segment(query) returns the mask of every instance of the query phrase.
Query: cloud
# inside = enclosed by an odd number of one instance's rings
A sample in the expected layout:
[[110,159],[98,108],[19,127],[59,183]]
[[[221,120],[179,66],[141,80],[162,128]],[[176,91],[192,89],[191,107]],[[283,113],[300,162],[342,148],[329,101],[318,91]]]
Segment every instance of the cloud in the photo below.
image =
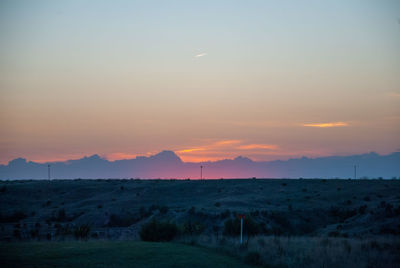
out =
[[242,140],[230,139],[232,140],[219,140],[207,143],[199,146],[191,147],[179,150],[176,151],[183,161],[197,162],[210,161],[214,161],[223,159],[227,159],[240,155],[238,154],[253,155],[262,155],[269,154],[275,152],[280,149],[278,145],[270,144],[253,144],[255,143],[248,144]]
[[390,97],[400,98],[398,97],[400,97],[400,93],[398,92],[389,92],[386,94]]
[[238,144],[242,142],[241,140],[221,140],[223,141],[219,141],[215,143],[215,146],[224,146],[229,145]]
[[188,149],[178,150],[177,153],[188,153],[198,151],[202,151],[206,149],[204,148],[190,148]]
[[196,58],[202,57],[207,55],[207,53],[201,53],[194,56]]
[[247,145],[242,145],[237,147],[237,149],[244,150],[260,149],[271,150],[275,150],[279,149],[279,146],[271,144],[249,144]]
[[349,124],[345,122],[328,122],[326,123],[308,123],[302,124],[302,126],[307,127],[325,128],[336,127],[342,127],[349,126]]

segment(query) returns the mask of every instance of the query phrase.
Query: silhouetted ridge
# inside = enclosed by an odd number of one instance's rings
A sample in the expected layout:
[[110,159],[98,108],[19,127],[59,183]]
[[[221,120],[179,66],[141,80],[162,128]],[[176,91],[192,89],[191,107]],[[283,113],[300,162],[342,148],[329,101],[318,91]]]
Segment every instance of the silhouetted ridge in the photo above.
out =
[[313,158],[304,157],[295,159],[259,162],[241,156],[231,159],[198,163],[184,162],[172,151],[166,150],[152,156],[125,160],[109,161],[96,154],[78,159],[61,162],[41,163],[32,162],[20,157],[11,161],[7,165],[0,165],[0,179],[42,179],[47,178],[47,165],[51,163],[51,178],[63,179],[88,178],[200,178],[200,165],[204,166],[203,173],[203,178],[247,178],[251,177],[264,178],[345,178],[354,178],[354,166],[357,166],[357,178],[367,177],[374,178],[382,177],[387,178],[400,177],[400,153],[396,152],[388,155],[381,155],[373,153],[345,156],[332,156]]
[[240,156],[239,156],[234,159],[235,161],[246,162],[254,162],[252,160],[246,157]]
[[163,151],[157,154],[150,157],[150,159],[152,159],[165,162],[182,162],[180,158],[172,151],[166,150]]
[[24,158],[17,158],[15,159],[14,159],[10,161],[9,161],[8,165],[11,166],[15,166],[22,165],[27,163],[27,160]]

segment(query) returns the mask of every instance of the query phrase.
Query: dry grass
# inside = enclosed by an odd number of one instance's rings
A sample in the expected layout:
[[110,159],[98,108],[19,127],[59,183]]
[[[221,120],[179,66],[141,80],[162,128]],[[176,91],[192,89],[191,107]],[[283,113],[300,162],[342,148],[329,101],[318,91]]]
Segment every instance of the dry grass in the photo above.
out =
[[396,237],[385,237],[361,239],[341,238],[311,237],[286,237],[264,236],[257,236],[247,240],[240,246],[238,238],[221,238],[217,239],[215,236],[182,237],[180,242],[190,243],[221,250],[235,256],[240,256],[250,263],[266,267],[375,267],[400,267],[400,239]]

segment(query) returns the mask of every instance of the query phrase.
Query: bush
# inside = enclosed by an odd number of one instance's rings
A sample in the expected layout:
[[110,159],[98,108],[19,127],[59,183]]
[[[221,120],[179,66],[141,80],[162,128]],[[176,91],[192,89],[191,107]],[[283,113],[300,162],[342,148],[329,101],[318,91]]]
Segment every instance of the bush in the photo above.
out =
[[359,214],[365,214],[366,213],[367,205],[364,205],[360,206],[358,210],[359,212]]
[[27,216],[24,212],[20,211],[14,211],[14,213],[10,215],[8,215],[0,216],[0,222],[8,223],[17,222],[18,222],[23,219],[27,218]]
[[199,223],[193,222],[189,220],[190,221],[185,222],[183,226],[183,233],[189,235],[201,234],[205,229],[205,227],[203,224]]
[[67,219],[65,209],[63,208],[64,209],[60,209],[57,214],[56,219],[56,221],[65,221]]
[[340,236],[340,232],[336,231],[330,231],[328,234],[329,237],[339,237]]
[[178,233],[178,229],[175,223],[164,222],[160,222],[153,219],[152,221],[142,225],[141,229],[139,233],[140,236],[143,241],[159,242],[160,241],[171,241]]
[[146,208],[142,206],[141,208],[140,206],[139,213],[141,219],[148,217],[152,214],[152,210],[151,212],[150,207],[147,211]]
[[19,229],[14,229],[13,232],[13,236],[18,239],[22,238],[21,237],[21,234]]
[[189,216],[190,215],[194,215],[196,212],[196,211],[195,207],[191,207],[188,211]]
[[288,218],[289,218],[287,214],[280,212],[275,211],[270,214],[271,221],[272,220],[283,229],[289,231],[287,232],[291,233],[293,232],[293,228],[291,223]]
[[254,251],[252,251],[248,253],[245,258],[245,262],[246,264],[255,265],[262,265],[262,261],[261,257],[259,253]]
[[137,222],[138,220],[136,217],[128,215],[121,215],[111,214],[109,219],[108,226],[111,227],[127,227]]
[[[233,236],[240,235],[240,226],[241,224],[239,219],[227,219],[229,220],[225,221],[223,233],[224,235]],[[257,234],[259,234],[261,229],[259,224],[255,222],[252,218],[248,217],[250,218],[245,218],[243,222],[243,234],[247,235],[248,236],[253,236]]]
[[168,212],[169,208],[167,206],[163,206],[159,208],[160,213],[162,214],[166,214]]
[[74,233],[75,237],[78,239],[85,239],[89,237],[90,231],[90,227],[86,224],[84,224],[80,226],[75,228]]
[[230,217],[231,213],[229,209],[224,210],[226,211],[220,213],[221,220],[222,219],[224,219]]

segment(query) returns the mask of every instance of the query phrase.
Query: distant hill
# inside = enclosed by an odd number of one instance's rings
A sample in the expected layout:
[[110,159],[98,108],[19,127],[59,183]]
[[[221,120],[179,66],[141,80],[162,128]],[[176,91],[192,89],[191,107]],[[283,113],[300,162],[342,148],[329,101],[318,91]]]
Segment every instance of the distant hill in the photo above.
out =
[[335,156],[315,158],[304,157],[295,159],[261,162],[257,162],[245,157],[240,157],[212,162],[195,163],[183,162],[173,151],[163,151],[155,155],[147,157],[142,156],[126,160],[109,161],[96,155],[75,160],[70,160],[62,162],[40,163],[29,161],[23,158],[18,158],[11,161],[6,165],[0,165],[0,179],[47,179],[47,165],[51,164],[51,179],[99,178],[187,178],[198,179],[200,175],[200,165],[204,166],[203,173],[203,178],[247,178],[251,177],[266,178],[354,178],[354,165],[357,165],[357,178],[364,177],[374,178],[381,177],[388,179],[394,177],[400,177],[400,152],[384,155],[374,153],[346,156]]

